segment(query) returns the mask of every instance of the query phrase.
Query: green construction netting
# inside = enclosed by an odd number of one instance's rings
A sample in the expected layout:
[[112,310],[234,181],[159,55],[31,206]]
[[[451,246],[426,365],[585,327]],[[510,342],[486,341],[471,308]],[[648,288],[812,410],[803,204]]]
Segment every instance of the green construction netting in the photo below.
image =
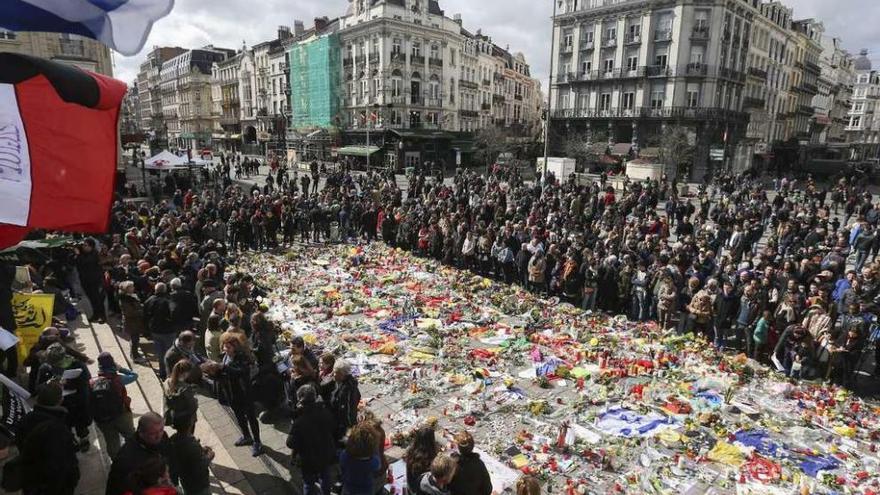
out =
[[334,119],[339,111],[339,45],[338,36],[334,34],[319,37],[296,44],[289,50],[291,99],[293,120],[292,124],[295,129],[328,127],[334,124]]

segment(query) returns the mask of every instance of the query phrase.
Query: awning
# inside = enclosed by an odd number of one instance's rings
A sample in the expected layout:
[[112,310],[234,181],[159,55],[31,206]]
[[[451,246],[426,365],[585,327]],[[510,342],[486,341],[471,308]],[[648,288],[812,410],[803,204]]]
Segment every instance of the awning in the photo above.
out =
[[365,157],[373,154],[381,150],[381,148],[373,146],[368,147],[364,146],[349,146],[338,149],[337,153],[340,155],[355,156]]
[[231,139],[237,140],[241,139],[241,134],[233,134],[228,138]]
[[639,150],[639,157],[645,158],[650,157],[656,158],[660,156],[661,151],[659,147],[647,147]]
[[613,146],[611,152],[612,155],[616,155],[620,156],[627,155],[630,153],[632,146],[630,143],[618,143]]

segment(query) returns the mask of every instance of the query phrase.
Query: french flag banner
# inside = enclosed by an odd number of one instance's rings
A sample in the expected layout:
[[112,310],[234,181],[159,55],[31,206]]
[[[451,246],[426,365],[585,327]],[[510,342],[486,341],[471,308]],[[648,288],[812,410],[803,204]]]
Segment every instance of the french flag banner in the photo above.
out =
[[16,244],[32,229],[41,229],[99,233],[107,230],[118,156],[118,121],[121,103],[127,89],[125,84],[120,81],[73,67],[29,56],[0,53],[0,249]]
[[143,47],[154,22],[169,14],[173,7],[174,0],[1,0],[0,5],[0,27],[15,31],[43,31],[76,34],[95,39],[124,55],[129,56],[137,54]]

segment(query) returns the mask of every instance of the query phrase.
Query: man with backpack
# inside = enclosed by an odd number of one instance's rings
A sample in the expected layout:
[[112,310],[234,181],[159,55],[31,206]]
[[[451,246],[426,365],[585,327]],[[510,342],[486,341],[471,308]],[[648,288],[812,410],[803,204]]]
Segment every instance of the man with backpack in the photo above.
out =
[[126,393],[125,386],[137,380],[137,374],[132,371],[122,368],[118,368],[112,356],[106,352],[102,352],[97,358],[99,370],[97,376],[90,381],[89,387],[91,411],[95,423],[104,438],[108,454],[111,459],[115,457],[121,446],[120,436],[127,441],[133,437],[134,433],[133,417],[130,405],[131,400]]

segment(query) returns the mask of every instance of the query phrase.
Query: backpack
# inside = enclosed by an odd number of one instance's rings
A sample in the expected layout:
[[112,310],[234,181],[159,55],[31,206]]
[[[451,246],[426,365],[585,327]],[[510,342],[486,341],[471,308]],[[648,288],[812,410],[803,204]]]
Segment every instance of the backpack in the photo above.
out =
[[122,396],[115,388],[112,380],[104,376],[100,375],[90,381],[90,404],[94,421],[101,423],[106,422],[110,422],[124,412],[124,405]]

